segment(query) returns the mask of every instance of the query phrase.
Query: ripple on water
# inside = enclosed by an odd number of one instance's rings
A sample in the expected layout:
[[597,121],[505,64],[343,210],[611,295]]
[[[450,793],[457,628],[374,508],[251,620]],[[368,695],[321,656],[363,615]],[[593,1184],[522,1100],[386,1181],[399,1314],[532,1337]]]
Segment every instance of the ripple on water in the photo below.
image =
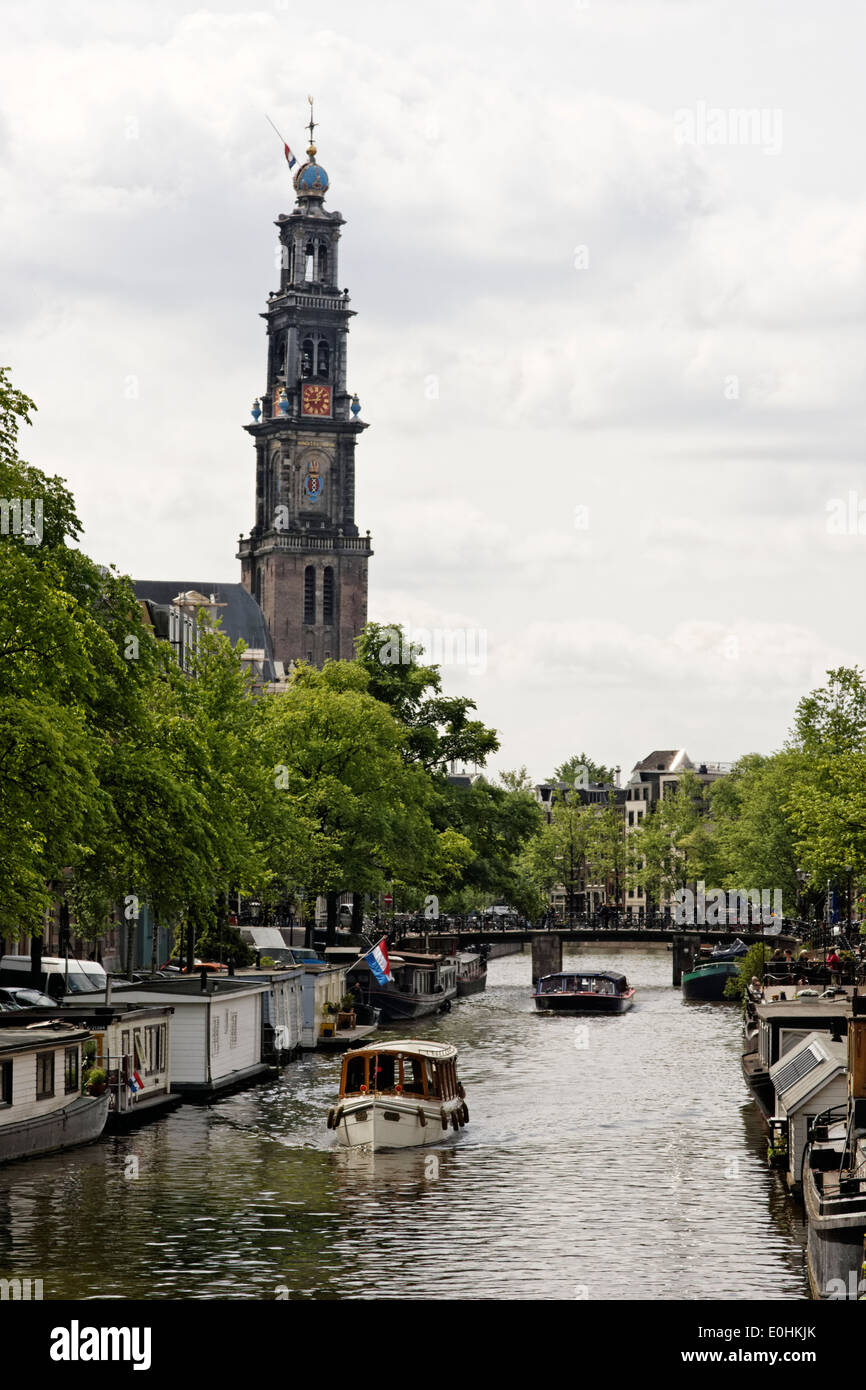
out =
[[[335,1151],[323,1121],[339,1080],[339,1059],[308,1055],[275,1078],[210,1107],[186,1106],[152,1125],[79,1151],[0,1169],[0,1270],[43,1279],[45,1298],[273,1298],[279,1287],[295,1297],[786,1299],[805,1297],[802,1223],[763,1160],[763,1138],[739,1071],[739,1019],[734,1008],[686,1005],[670,986],[670,956],[664,951],[580,952],[583,967],[621,969],[637,988],[637,1006],[622,1018],[582,1020],[538,1017],[530,999],[528,955],[491,961],[487,992],[457,1004],[450,1014],[415,1025],[417,1034],[456,1042],[471,1113],[469,1129],[432,1150],[390,1154]],[[139,1157],[139,1179],[124,1177],[129,1154]]]

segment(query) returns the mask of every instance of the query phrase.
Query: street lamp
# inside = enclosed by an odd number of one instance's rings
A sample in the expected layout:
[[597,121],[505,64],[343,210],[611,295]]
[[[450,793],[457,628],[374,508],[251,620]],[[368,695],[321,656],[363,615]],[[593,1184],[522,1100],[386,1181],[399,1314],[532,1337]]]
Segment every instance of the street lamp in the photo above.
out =
[[846,876],[846,912],[844,930],[846,937],[850,926],[851,912],[851,894],[853,866],[849,864],[845,864],[844,869]]

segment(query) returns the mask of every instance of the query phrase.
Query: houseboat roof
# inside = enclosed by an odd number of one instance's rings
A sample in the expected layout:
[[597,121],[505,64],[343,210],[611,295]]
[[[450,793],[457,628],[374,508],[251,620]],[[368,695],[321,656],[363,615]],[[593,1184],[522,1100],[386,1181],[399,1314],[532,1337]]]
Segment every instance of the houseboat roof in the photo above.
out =
[[820,1018],[846,1018],[851,1016],[851,997],[847,994],[839,994],[834,998],[825,999],[820,997],[802,995],[798,997],[791,997],[792,986],[780,986],[781,992],[787,992],[789,996],[786,1000],[764,1000],[755,1004],[755,1014],[760,1019],[777,1021],[789,1016],[794,1018],[805,1016]]
[[430,1042],[425,1040],[415,1040],[409,1039],[375,1045],[361,1049],[353,1049],[349,1055],[411,1054],[432,1060],[450,1060],[456,1057],[457,1049],[454,1045]]
[[[56,1014],[52,1014],[51,1020],[70,1026],[104,1027],[115,1021],[162,1015],[167,1016],[174,1012],[172,1005],[125,1002],[110,1002],[107,1006],[104,1001],[98,1004],[58,1004]],[[0,1014],[0,1027],[5,1038],[10,1026],[19,1026],[45,1022],[46,1008],[33,1008],[17,1010],[13,1013]]]
[[812,1032],[795,1047],[787,1052],[771,1067],[769,1072],[773,1085],[786,1113],[790,1114],[802,1106],[819,1090],[835,1077],[847,1071],[847,1041],[834,1042],[819,1032]]
[[86,1040],[91,1035],[88,1029],[68,1024],[56,1024],[52,1022],[37,1026],[4,1028],[0,1034],[0,1055],[16,1052],[32,1050],[51,1044],[56,1045]]

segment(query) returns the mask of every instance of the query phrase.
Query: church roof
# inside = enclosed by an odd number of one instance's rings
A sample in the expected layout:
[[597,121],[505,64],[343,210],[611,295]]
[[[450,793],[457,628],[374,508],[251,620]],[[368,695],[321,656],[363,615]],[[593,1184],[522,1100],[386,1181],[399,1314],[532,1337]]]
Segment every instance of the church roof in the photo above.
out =
[[209,600],[212,594],[217,605],[222,630],[228,637],[233,647],[241,639],[247,648],[264,650],[264,676],[267,681],[276,679],[271,641],[264,615],[256,600],[241,583],[228,583],[201,581],[135,580],[134,587],[136,598],[162,606],[170,606],[177,596],[194,590]]

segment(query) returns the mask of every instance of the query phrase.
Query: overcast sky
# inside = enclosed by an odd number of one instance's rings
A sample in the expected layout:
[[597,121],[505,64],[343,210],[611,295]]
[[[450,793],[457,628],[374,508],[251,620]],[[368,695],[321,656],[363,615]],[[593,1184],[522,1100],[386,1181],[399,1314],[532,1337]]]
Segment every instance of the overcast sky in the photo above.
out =
[[796,701],[834,664],[863,661],[866,516],[863,417],[866,394],[863,19],[851,3],[739,3],[512,0],[416,7],[390,0],[305,6],[72,0],[63,6],[7,5],[0,68],[0,209],[3,261],[0,356],[40,408],[23,450],[33,464],[66,477],[77,497],[89,553],[139,578],[240,579],[235,541],[253,520],[254,450],[242,427],[265,384],[264,298],[277,284],[274,219],[295,201],[269,114],[301,153],[309,92],[316,96],[318,156],[332,180],[327,206],[344,214],[340,280],[352,293],[349,381],[371,426],[358,445],[357,523],[371,530],[370,617],[467,632],[472,667],[448,669],[448,689],[474,695],[482,717],[501,731],[500,769],[524,763],[539,778],[578,748],[626,770],[653,749],[685,746],[694,758],[727,760],[783,742]]

